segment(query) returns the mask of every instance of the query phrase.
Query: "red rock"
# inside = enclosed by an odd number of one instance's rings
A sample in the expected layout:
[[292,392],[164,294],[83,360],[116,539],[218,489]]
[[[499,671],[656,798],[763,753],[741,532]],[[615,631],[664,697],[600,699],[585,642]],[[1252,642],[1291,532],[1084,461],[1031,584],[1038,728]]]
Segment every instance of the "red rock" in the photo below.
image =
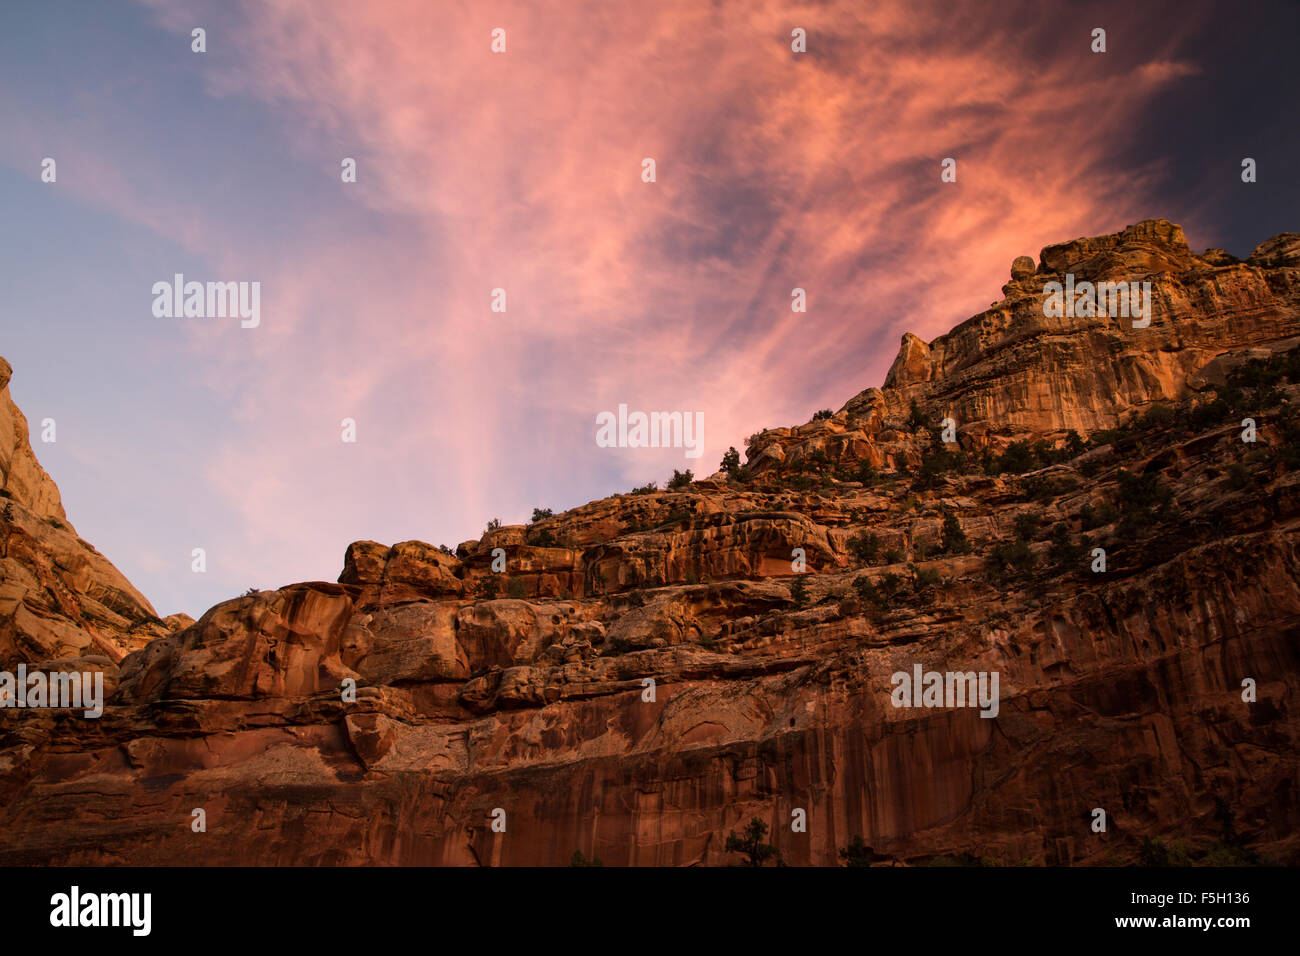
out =
[[[1194,256],[1177,225],[1150,220],[1113,235],[1061,243],[1014,262],[1006,299],[928,344],[908,335],[883,389],[865,389],[831,418],[751,435],[743,480],[717,475],[679,491],[608,497],[530,526],[499,527],[450,554],[419,542],[350,545],[339,584],[305,583],[223,602],[195,622],[161,621],[94,550],[47,521],[59,499],[21,437],[4,458],[18,507],[5,520],[0,651],[35,661],[93,652],[117,688],[101,721],[0,710],[0,863],[555,865],[579,850],[613,864],[724,864],[726,835],[758,815],[788,863],[835,865],[838,850],[860,834],[882,859],[917,863],[962,854],[1013,864],[1134,861],[1145,839],[1182,840],[1204,855],[1220,835],[1215,799],[1227,801],[1244,844],[1268,862],[1298,863],[1296,828],[1300,602],[1300,480],[1287,463],[1300,384],[1258,394],[1259,444],[1244,446],[1237,415],[1216,414],[1178,433],[1158,427],[1020,475],[947,470],[923,479],[859,473],[928,460],[930,433],[907,421],[913,400],[928,417],[954,416],[965,453],[1112,428],[1156,403],[1212,398],[1248,357],[1288,351],[1300,336],[1300,246],[1294,233],[1263,242],[1245,263],[1217,250]],[[1045,318],[1041,286],[1066,270],[1087,279],[1151,280],[1158,312],[1147,330],[1106,318]],[[922,668],[999,673],[1001,697],[996,719],[966,708],[895,709],[889,675]],[[1120,468],[1171,489],[1171,503],[1124,525],[1102,505],[1126,506]],[[992,547],[1009,543],[1026,516],[1038,518],[1034,571],[1001,578]],[[1076,547],[1084,533],[1107,547],[1108,572],[1093,575],[1081,554],[1055,569],[1050,531],[1059,521]],[[937,554],[947,514],[956,515],[973,553]],[[879,605],[861,580],[887,592],[893,576],[916,581]],[[800,603],[790,562],[796,547],[807,556]],[[208,809],[208,834],[189,831],[192,808]],[[808,811],[808,833],[790,831],[793,809]],[[1090,830],[1095,807],[1108,813],[1107,833]],[[495,808],[507,811],[505,834],[488,826]],[[496,547],[508,555],[505,574],[490,570]],[[1256,681],[1257,701],[1242,701],[1243,679]]]

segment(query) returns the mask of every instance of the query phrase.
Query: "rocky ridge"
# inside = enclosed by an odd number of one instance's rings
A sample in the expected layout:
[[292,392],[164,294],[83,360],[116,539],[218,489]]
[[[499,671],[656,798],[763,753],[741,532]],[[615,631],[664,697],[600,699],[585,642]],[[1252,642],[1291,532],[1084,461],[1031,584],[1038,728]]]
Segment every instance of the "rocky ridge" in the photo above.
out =
[[[1193,255],[1179,227],[1158,219],[1015,259],[1003,299],[929,344],[907,334],[884,384],[803,425],[751,435],[744,465],[675,488],[615,496],[522,526],[496,527],[452,550],[419,542],[350,544],[339,581],[298,584],[222,602],[197,621],[163,620],[65,521],[54,485],[34,461],[21,413],[3,396],[0,459],[8,498],[0,591],[0,661],[71,667],[89,661],[109,674],[114,696],[99,721],[55,711],[0,711],[0,863],[557,864],[576,850],[612,865],[733,863],[725,837],[757,815],[788,863],[831,865],[856,835],[889,862],[1110,863],[1184,852],[1199,860],[1297,861],[1297,719],[1289,707],[1300,679],[1300,586],[1294,445],[1300,401],[1300,235],[1278,235],[1241,262],[1219,249]],[[889,675],[913,668],[1000,673],[1000,713],[891,707]],[[1155,317],[1147,329],[1113,317],[1045,318],[1042,287],[1069,274],[1092,281],[1150,281]],[[1107,833],[1090,829],[1096,807],[1108,812]],[[1242,442],[1243,417],[1257,422],[1257,441]],[[807,832],[790,830],[793,810],[807,811]],[[193,809],[206,810],[207,832],[190,829]],[[1105,548],[1107,570],[1093,573],[1094,547]],[[1242,701],[1243,679],[1255,681],[1257,700]],[[506,833],[491,829],[494,810],[505,810]],[[940,439],[943,418],[952,419],[955,443]],[[494,549],[505,552],[506,572],[492,572]]]

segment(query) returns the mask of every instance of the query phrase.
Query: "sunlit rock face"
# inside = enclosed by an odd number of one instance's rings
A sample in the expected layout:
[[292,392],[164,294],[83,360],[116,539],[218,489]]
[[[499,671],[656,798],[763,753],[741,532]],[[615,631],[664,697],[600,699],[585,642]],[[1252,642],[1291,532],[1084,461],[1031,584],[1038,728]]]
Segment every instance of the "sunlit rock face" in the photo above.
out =
[[[609,865],[725,864],[727,834],[760,816],[787,863],[826,865],[858,834],[884,859],[912,865],[952,857],[1009,863],[1094,864],[1136,860],[1146,840],[1180,841],[1204,855],[1222,838],[1220,806],[1230,807],[1238,842],[1267,862],[1300,863],[1296,692],[1300,683],[1300,486],[1288,455],[1300,385],[1256,389],[1184,426],[1156,418],[1119,436],[1096,436],[1156,407],[1221,399],[1246,361],[1286,352],[1300,342],[1300,235],[1278,235],[1241,262],[1217,249],[1193,255],[1179,226],[1151,220],[1112,235],[1066,242],[1013,262],[1003,301],[928,344],[909,334],[882,388],[867,388],[830,417],[749,437],[747,468],[672,490],[609,497],[528,526],[501,527],[451,550],[419,542],[351,544],[338,582],[310,582],[231,599],[194,621],[161,620],[114,568],[71,530],[7,392],[0,403],[0,464],[5,468],[0,648],[4,661],[100,667],[112,692],[103,718],[87,721],[62,711],[0,710],[0,864],[565,864],[576,849]],[[922,669],[999,675],[996,717],[970,707],[894,707],[891,676]],[[1151,283],[1152,319],[1045,315],[1045,286],[1073,281]],[[925,477],[934,426],[949,418],[962,463]],[[1015,441],[1073,450],[1022,469],[996,467]],[[944,523],[954,515],[970,549],[955,546]],[[1243,442],[1243,416],[1255,421],[1256,442]],[[1033,567],[1003,549],[1019,540]],[[207,832],[193,830],[194,809],[205,809]]]
[[[193,621],[183,614],[161,621],[149,603],[106,558],[79,537],[64,512],[58,488],[36,459],[31,443],[27,420],[9,396],[12,367],[0,357],[0,666],[84,657],[119,661],[126,653]],[[58,438],[52,421],[41,425],[48,437]]]

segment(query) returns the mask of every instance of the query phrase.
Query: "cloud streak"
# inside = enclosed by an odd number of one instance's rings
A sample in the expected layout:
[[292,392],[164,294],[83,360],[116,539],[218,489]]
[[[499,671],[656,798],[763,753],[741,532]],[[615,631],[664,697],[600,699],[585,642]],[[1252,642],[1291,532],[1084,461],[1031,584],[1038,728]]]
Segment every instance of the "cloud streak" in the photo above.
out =
[[[1088,52],[1088,28],[1028,4],[987,21],[937,4],[658,3],[638,10],[614,4],[352,4],[281,0],[251,5],[147,4],[159,27],[182,42],[194,24],[208,23],[209,54],[194,59],[208,102],[265,111],[291,168],[310,172],[288,209],[301,220],[226,211],[210,200],[196,214],[181,171],[160,171],[149,200],[103,169],[92,200],[158,230],[185,221],[175,240],[202,253],[224,277],[262,280],[264,327],[248,334],[215,325],[191,331],[186,358],[196,378],[229,402],[231,420],[193,470],[233,520],[212,533],[239,563],[230,574],[265,583],[337,574],[343,546],[354,537],[456,539],[478,534],[488,517],[523,520],[534,506],[568,506],[688,467],[711,472],[725,449],[761,427],[796,422],[881,380],[906,329],[931,339],[997,298],[1011,258],[1068,237],[1110,230],[1163,211],[1144,204],[1162,173],[1161,158],[1116,168],[1125,135],[1155,101],[1195,71],[1168,30],[1138,58]],[[594,416],[617,407],[704,411],[706,450],[697,462],[673,452],[597,449]],[[339,183],[341,157],[358,159],[359,183]],[[358,420],[358,445],[338,441],[341,418]],[[1139,12],[1115,18],[1111,33],[1143,29]],[[809,53],[791,54],[790,30],[807,29]],[[958,183],[940,183],[942,158],[958,159]],[[790,312],[792,288],[807,289],[809,312]],[[492,28],[507,29],[507,53],[490,52]],[[508,313],[488,310],[495,287],[507,289]],[[658,182],[640,181],[642,157],[657,160]]]

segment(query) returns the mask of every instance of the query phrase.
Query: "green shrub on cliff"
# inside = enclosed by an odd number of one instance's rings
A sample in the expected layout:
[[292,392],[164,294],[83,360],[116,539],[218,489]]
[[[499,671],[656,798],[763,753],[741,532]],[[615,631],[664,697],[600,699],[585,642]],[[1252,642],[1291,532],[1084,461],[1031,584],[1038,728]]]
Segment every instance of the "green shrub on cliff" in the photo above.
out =
[[725,845],[725,852],[745,854],[746,859],[736,866],[761,867],[770,860],[782,866],[781,854],[775,846],[762,842],[768,831],[768,825],[758,817],[753,817],[739,836],[733,830],[728,835]]
[[953,555],[968,554],[973,549],[955,513],[948,512],[944,516],[941,547],[941,553]]

